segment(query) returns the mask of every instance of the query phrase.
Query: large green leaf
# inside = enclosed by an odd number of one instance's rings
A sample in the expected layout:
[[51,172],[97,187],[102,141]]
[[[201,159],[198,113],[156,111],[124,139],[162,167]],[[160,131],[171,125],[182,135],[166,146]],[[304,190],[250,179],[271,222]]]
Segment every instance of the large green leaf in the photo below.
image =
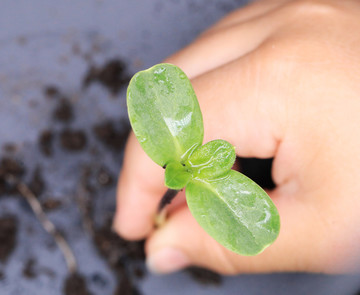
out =
[[235,148],[228,142],[224,140],[213,140],[198,148],[193,152],[187,160],[186,164],[192,168],[193,173],[193,177],[196,177],[206,179],[210,179],[215,178],[229,171],[233,165],[236,157]]
[[237,171],[232,170],[223,177],[215,180],[208,180],[194,179],[190,181],[186,188],[186,197],[189,208],[194,217],[207,233],[224,246],[232,251],[242,255],[255,255],[261,252],[275,240],[279,232],[280,222],[277,210],[273,203],[266,193],[254,182]]
[[201,111],[193,89],[191,83],[182,70],[175,66],[170,64],[159,64],[149,69],[139,72],[134,76],[130,82],[127,93],[127,101],[129,118],[133,130],[143,149],[153,161],[162,166],[172,161],[183,162],[196,147],[202,144],[203,138],[203,124]]

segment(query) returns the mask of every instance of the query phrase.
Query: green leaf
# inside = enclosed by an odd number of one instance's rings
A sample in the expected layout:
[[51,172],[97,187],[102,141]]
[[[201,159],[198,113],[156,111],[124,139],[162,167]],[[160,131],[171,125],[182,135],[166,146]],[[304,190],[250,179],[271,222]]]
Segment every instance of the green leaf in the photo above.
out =
[[254,182],[237,171],[232,170],[222,178],[211,180],[192,179],[186,187],[186,196],[188,205],[191,212],[201,226],[211,236],[221,244],[232,251],[242,255],[255,255],[261,252],[275,240],[278,235],[280,226],[279,216],[276,208],[271,200],[265,192]]
[[194,91],[190,82],[182,70],[175,66],[170,64],[159,64],[147,70],[139,72],[134,76],[130,82],[127,93],[127,101],[129,118],[134,132],[142,147],[149,157],[159,165],[163,166],[173,161],[184,162],[188,155],[198,146],[202,144],[203,138],[203,124],[201,111]]
[[189,181],[192,176],[192,172],[180,163],[178,162],[171,162],[166,166],[165,175],[165,184],[168,188],[176,190],[179,190],[185,187]]
[[228,142],[224,140],[213,140],[198,148],[192,153],[186,162],[192,169],[194,178],[195,177],[206,179],[210,179],[215,178],[229,171],[233,165],[235,161],[236,156],[235,152],[235,148]]

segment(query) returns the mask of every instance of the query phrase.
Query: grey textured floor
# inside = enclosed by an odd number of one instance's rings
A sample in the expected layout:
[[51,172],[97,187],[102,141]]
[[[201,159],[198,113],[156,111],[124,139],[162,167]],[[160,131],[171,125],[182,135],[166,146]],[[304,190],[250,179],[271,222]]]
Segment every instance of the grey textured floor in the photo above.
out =
[[[124,90],[114,100],[107,90],[98,85],[94,85],[84,91],[81,82],[90,62],[99,65],[111,58],[119,57],[126,62],[129,74],[159,62],[165,57],[188,43],[200,32],[229,11],[241,5],[245,1],[227,0],[220,1],[200,0],[166,1],[114,0],[62,1],[32,0],[2,0],[0,14],[0,152],[5,143],[15,143],[18,147],[15,156],[24,161],[29,170],[25,177],[29,178],[37,165],[42,167],[47,185],[44,195],[63,200],[63,207],[49,214],[50,218],[66,235],[77,256],[81,272],[86,276],[89,286],[94,294],[112,294],[115,284],[113,275],[96,251],[82,228],[78,209],[73,202],[82,166],[97,162],[93,170],[105,165],[115,176],[121,168],[121,151],[113,153],[95,142],[91,129],[92,125],[108,119],[119,120],[126,119]],[[24,202],[14,198],[1,198],[0,203],[0,216],[13,213],[19,220],[18,244],[7,263],[0,265],[0,271],[6,275],[0,282],[0,295],[60,295],[66,269],[61,254],[52,244],[52,239],[45,233]],[[320,294],[354,294],[360,284],[358,277],[293,274],[259,275],[245,275],[223,279],[223,284],[217,287],[203,286],[195,282],[183,273],[163,277],[148,275],[137,283],[144,295],[167,294]],[[37,141],[40,131],[49,128],[60,130],[64,125],[50,119],[56,102],[44,98],[43,87],[50,84],[57,85],[73,102],[76,118],[69,126],[85,130],[89,141],[85,153],[67,153],[60,148],[57,140],[53,157],[46,159],[38,149]],[[96,198],[96,220],[100,222],[114,211],[114,187],[102,191]],[[25,279],[22,274],[24,264],[31,256],[37,259],[37,268],[50,271],[41,272],[33,279]],[[97,156],[90,152],[94,146],[100,151]],[[94,277],[101,277],[100,283]]]

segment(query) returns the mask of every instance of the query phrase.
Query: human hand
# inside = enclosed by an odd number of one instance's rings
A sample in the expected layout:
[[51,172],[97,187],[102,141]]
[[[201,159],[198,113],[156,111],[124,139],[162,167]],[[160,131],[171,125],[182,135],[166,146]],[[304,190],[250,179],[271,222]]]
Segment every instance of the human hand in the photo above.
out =
[[159,201],[165,191],[163,169],[152,162],[142,150],[135,137],[132,133],[126,147],[124,163],[119,180],[117,209],[114,226],[120,235],[128,239],[147,238],[146,251],[150,268],[157,272],[166,273],[191,265],[206,267],[225,274],[277,271],[343,272],[356,270],[359,264],[360,229],[358,225],[358,213],[360,209],[360,182],[356,180],[360,175],[360,37],[353,33],[360,31],[360,4],[356,1],[299,0],[295,1],[260,1],[234,12],[199,37],[195,42],[166,60],[180,67],[191,78],[203,114],[206,142],[220,137],[235,145],[238,157],[274,158],[272,175],[277,187],[269,193],[279,211],[281,222],[280,234],[275,243],[259,255],[251,257],[239,256],[222,247],[204,232],[192,217],[186,206],[183,195],[179,196],[170,207],[170,215],[164,226],[157,229],[153,228],[154,219]]

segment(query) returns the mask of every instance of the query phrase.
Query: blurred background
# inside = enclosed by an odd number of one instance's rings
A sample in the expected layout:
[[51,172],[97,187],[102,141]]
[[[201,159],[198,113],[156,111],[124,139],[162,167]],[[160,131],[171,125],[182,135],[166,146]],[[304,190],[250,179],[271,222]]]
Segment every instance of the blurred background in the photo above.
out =
[[[142,243],[126,243],[111,232],[110,223],[114,211],[116,178],[121,168],[123,148],[129,129],[126,112],[125,93],[129,78],[136,72],[157,63],[193,40],[197,35],[224,15],[248,2],[237,0],[155,0],[151,1],[129,0],[46,1],[42,0],[3,0],[0,12],[0,295],[141,294],[147,295],[164,294],[337,294],[357,294],[360,284],[359,276],[337,276],[298,274],[243,275],[233,277],[224,277],[198,269],[193,269],[167,276],[155,276],[147,273],[143,263]],[[70,274],[61,251],[53,237],[59,239],[59,233],[49,234],[29,206],[29,200],[40,205],[49,219],[68,242],[77,262],[77,274]],[[254,175],[264,163],[248,160],[243,164]]]

